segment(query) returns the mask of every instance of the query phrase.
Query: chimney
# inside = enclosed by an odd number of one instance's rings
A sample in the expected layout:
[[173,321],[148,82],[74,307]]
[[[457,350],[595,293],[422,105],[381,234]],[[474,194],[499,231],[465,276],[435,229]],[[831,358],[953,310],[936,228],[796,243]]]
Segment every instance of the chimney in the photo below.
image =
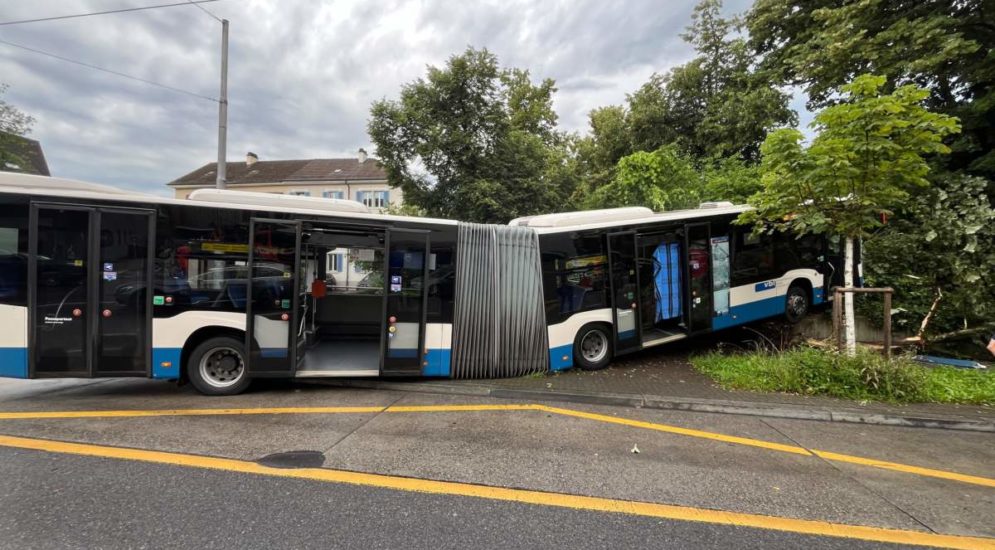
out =
[[358,161],[359,163],[363,163],[366,161],[367,157],[367,153],[365,149],[361,147],[358,151]]
[[255,153],[251,152],[247,152],[249,153],[246,153],[246,163],[247,167],[250,167],[258,161],[258,157]]

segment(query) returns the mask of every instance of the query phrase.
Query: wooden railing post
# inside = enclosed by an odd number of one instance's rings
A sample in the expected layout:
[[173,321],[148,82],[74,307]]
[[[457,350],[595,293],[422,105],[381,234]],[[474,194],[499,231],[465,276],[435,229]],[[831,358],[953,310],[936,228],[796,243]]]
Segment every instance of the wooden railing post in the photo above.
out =
[[833,336],[838,350],[842,350],[844,346],[843,311],[842,299],[853,299],[853,294],[872,294],[876,293],[883,294],[883,303],[884,315],[883,324],[885,357],[891,359],[892,335],[892,328],[891,309],[893,289],[889,287],[878,288],[834,287],[832,315],[833,319]]

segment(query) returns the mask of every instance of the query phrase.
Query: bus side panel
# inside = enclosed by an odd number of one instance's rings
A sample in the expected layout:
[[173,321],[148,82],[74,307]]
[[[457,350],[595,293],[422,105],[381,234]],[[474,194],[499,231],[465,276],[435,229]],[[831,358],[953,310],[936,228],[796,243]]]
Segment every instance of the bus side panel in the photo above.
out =
[[452,327],[451,323],[428,323],[426,327],[425,340],[425,345],[427,352],[421,375],[428,377],[449,377],[451,373],[451,361]]
[[576,336],[583,325],[592,322],[602,322],[612,325],[612,314],[611,307],[574,313],[561,323],[553,324],[548,327],[548,338],[550,349],[550,370],[555,371],[565,370],[573,366],[573,347]]
[[2,304],[0,308],[0,377],[28,378],[27,334],[28,330],[27,307]]
[[730,309],[728,314],[713,318],[713,330],[719,330],[783,314],[785,310],[785,297],[792,282],[801,279],[809,281],[813,289],[813,304],[822,303],[822,275],[813,269],[797,269],[792,270],[777,278],[730,288]]
[[186,311],[171,317],[153,319],[152,377],[158,379],[179,379],[181,366],[180,361],[182,350],[193,333],[200,329],[213,326],[236,329],[245,332],[245,313],[233,312],[203,311]]

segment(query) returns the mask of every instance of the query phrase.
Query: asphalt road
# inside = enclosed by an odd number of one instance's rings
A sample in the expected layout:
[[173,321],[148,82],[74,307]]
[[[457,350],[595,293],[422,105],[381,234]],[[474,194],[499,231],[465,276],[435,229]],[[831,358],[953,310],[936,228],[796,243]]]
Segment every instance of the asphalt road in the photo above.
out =
[[[516,409],[503,400],[274,384],[234,398],[204,398],[188,389],[144,379],[94,382],[44,381],[0,382],[0,548],[284,548],[288,547],[393,548],[514,547],[541,548],[856,548],[882,546],[861,536],[858,525],[911,533],[976,537],[964,547],[986,544],[995,534],[995,438],[993,434],[781,420],[724,415],[551,404]],[[305,479],[290,479],[251,468],[271,455],[291,451],[311,451],[299,472],[344,472],[343,476],[386,475],[389,483],[343,483],[308,474]],[[747,514],[763,525],[811,520],[832,522],[853,536],[841,538],[803,534],[790,525],[785,531],[718,522],[713,511]],[[622,502],[670,505],[676,513],[663,517],[600,511],[582,504],[571,510],[554,503],[578,495]],[[507,488],[554,497],[505,502],[487,495]],[[427,494],[441,480],[459,487]],[[18,440],[48,447],[44,451],[19,448]],[[220,458],[233,463],[219,472],[212,463]],[[891,462],[895,468],[874,467],[867,459]],[[837,454],[836,459],[813,454],[812,448]],[[172,453],[147,460],[147,450]],[[74,444],[95,456],[77,456]],[[111,458],[123,447],[133,455]],[[673,519],[696,516],[705,521]]]
[[0,546],[7,548],[421,548],[568,548],[579,549],[626,548],[873,548],[881,545],[764,530],[566,510],[547,507],[294,480],[247,477],[240,474],[13,450],[0,450],[0,486],[5,512],[0,515]]

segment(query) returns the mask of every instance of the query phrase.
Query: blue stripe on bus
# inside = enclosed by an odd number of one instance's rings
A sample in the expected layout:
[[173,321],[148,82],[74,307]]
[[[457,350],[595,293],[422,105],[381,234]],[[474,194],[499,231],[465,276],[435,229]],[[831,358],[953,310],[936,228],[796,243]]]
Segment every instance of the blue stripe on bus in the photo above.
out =
[[813,290],[813,305],[818,305],[824,302],[824,288],[817,288]]
[[621,331],[618,334],[618,340],[624,340],[631,339],[636,337],[636,332],[634,328],[629,330]]
[[770,317],[773,317],[784,313],[785,303],[785,296],[779,296],[755,301],[740,305],[731,307],[728,314],[712,318],[712,326],[713,330],[718,330],[735,326]]
[[395,348],[393,349],[388,349],[387,356],[391,358],[410,358],[417,357],[418,353],[417,349],[411,348]]
[[424,360],[428,363],[423,367],[422,376],[445,377],[451,376],[450,375],[451,349],[429,349]]
[[0,348],[0,377],[24,378],[28,377],[27,348],[15,347],[17,348]]
[[179,379],[182,348],[153,348],[152,353],[152,378],[157,379]]
[[573,344],[567,344],[565,345],[551,348],[549,352],[550,356],[550,370],[555,372],[558,371],[562,371],[571,368],[573,364],[572,358]]

